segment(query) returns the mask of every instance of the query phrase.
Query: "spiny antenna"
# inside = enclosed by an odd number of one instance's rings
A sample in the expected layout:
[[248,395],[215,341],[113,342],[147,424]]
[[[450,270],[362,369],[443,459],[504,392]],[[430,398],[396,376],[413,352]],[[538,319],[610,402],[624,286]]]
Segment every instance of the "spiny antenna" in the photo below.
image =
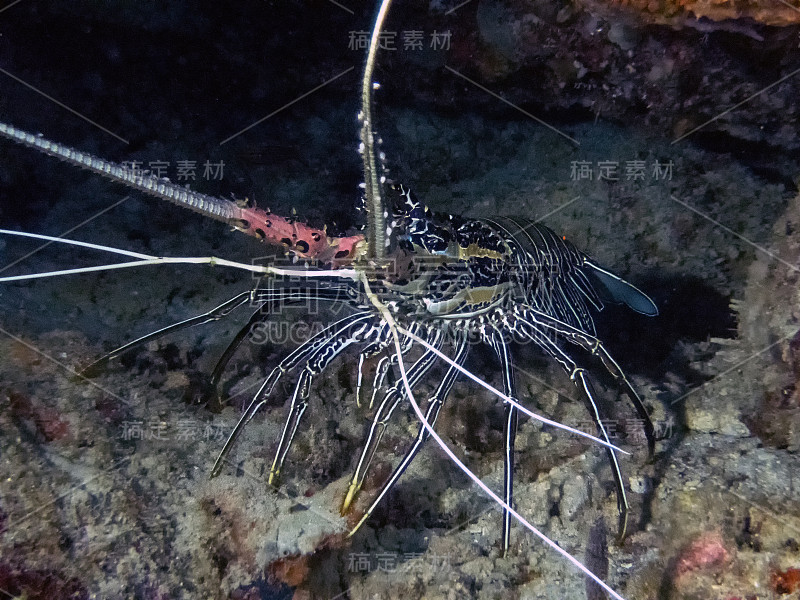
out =
[[364,70],[361,99],[362,105],[359,119],[361,124],[360,135],[362,144],[361,150],[364,173],[367,218],[367,258],[378,260],[385,258],[386,219],[384,212],[382,177],[378,173],[378,164],[376,159],[374,133],[372,117],[372,90],[374,86],[372,79],[382,26],[392,0],[382,0],[373,29]]
[[0,135],[24,145],[38,150],[72,165],[88,170],[129,187],[163,199],[198,213],[229,224],[242,217],[238,206],[233,202],[199,193],[171,182],[140,171],[129,169],[121,165],[101,159],[92,155],[49,140],[41,136],[29,133],[4,123],[0,122]]
[[363,235],[357,235],[341,238],[328,235],[326,229],[317,229],[290,218],[284,218],[257,207],[241,207],[229,200],[205,195],[144,172],[132,170],[119,165],[19,129],[0,121],[0,136],[37,150],[73,165],[103,176],[112,181],[165,200],[203,215],[225,223],[246,234],[256,237],[269,244],[282,246],[302,258],[313,258],[324,264],[342,265],[360,256],[363,251]]

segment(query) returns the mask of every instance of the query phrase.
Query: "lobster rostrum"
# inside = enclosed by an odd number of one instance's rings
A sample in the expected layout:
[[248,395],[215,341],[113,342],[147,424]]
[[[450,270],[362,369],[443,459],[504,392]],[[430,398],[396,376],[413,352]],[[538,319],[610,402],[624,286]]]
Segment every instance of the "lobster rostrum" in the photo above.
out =
[[[307,407],[312,381],[344,351],[358,349],[357,399],[361,399],[367,362],[377,359],[371,386],[372,421],[341,507],[342,514],[349,512],[364,482],[389,420],[402,401],[409,401],[418,412],[413,391],[438,365],[447,369],[424,407],[417,436],[352,531],[357,530],[394,486],[429,437],[438,438],[432,428],[459,375],[474,377],[462,367],[475,342],[489,346],[501,364],[504,406],[504,453],[502,549],[509,549],[511,520],[519,517],[513,509],[514,448],[519,413],[533,414],[518,403],[512,353],[514,343],[531,343],[559,365],[581,391],[598,434],[596,440],[605,446],[616,483],[620,537],[625,534],[628,506],[620,467],[585,367],[573,357],[573,348],[592,355],[611,375],[629,397],[642,423],[651,455],[654,449],[654,429],[645,407],[627,377],[597,337],[592,313],[602,310],[604,302],[623,304],[641,314],[655,316],[658,308],[644,293],[603,267],[544,225],[514,218],[472,219],[433,213],[403,185],[388,185],[376,152],[371,113],[372,74],[379,35],[389,2],[383,1],[375,24],[362,83],[361,146],[365,176],[364,204],[369,218],[367,233],[341,237],[265,210],[201,194],[146,173],[135,171],[0,123],[2,136],[133,188],[198,212],[271,244],[283,246],[296,262],[288,267],[265,266],[262,284],[241,293],[205,313],[155,331],[114,350],[85,369],[86,376],[95,376],[107,362],[133,347],[181,329],[222,318],[247,304],[257,309],[222,354],[211,376],[212,388],[218,385],[229,361],[253,328],[286,305],[310,300],[345,304],[350,312],[300,344],[271,371],[241,417],[212,468],[212,477],[220,473],[229,452],[249,421],[261,410],[283,374],[298,372],[286,419],[269,473],[269,484],[276,484]],[[406,370],[404,358],[413,354],[416,360]],[[135,254],[142,261],[159,259]],[[620,596],[601,583],[614,597]]]

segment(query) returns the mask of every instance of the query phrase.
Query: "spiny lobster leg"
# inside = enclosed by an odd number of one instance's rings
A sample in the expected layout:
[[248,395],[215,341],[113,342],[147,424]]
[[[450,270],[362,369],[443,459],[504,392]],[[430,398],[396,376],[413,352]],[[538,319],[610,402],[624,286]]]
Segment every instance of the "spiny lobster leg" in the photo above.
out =
[[98,375],[101,369],[107,362],[116,358],[127,351],[133,348],[159,338],[175,331],[221,319],[237,308],[249,302],[251,298],[251,292],[247,291],[239,294],[224,303],[205,313],[164,327],[125,344],[96,360],[81,371],[81,375],[90,378]]
[[359,341],[370,329],[374,330],[378,325],[367,322],[354,323],[338,331],[333,335],[328,337],[325,344],[316,350],[312,356],[307,360],[300,374],[293,393],[289,411],[274,458],[269,474],[268,482],[271,486],[277,484],[284,461],[296,434],[301,418],[308,406],[308,399],[313,378],[318,375],[343,351],[351,345]]
[[368,321],[373,315],[367,311],[361,311],[342,319],[324,329],[299,346],[274,368],[257,392],[226,441],[212,468],[210,478],[219,475],[224,460],[246,424],[266,402],[267,398],[282,375],[295,367],[301,362],[349,327],[357,323]]
[[[602,416],[595,400],[595,393],[584,369],[578,366],[572,358],[537,328],[533,327],[529,333],[530,339],[562,366],[576,386],[581,385],[591,416],[601,438],[608,443],[612,443],[602,422]],[[629,508],[621,470],[615,451],[606,447],[607,454],[611,465],[617,491],[617,504],[619,517],[618,528],[618,540],[624,540],[626,533]]]
[[[397,356],[394,352],[389,355],[381,358],[376,367],[375,374],[373,378],[372,391],[368,407],[370,410],[374,406],[375,400],[382,389],[387,375],[391,366],[397,363]],[[364,356],[371,356],[385,350],[391,346],[391,339],[390,330],[387,324],[379,341],[362,351],[360,358]],[[411,337],[406,336],[401,339],[401,356],[405,356],[410,350],[413,345],[413,341]],[[359,361],[359,379],[357,383],[356,396],[357,405],[360,407],[362,370],[363,361]],[[416,335],[419,331],[418,325],[412,325],[410,331]]]
[[[421,448],[423,444],[430,436],[426,428],[420,424],[416,439],[390,477],[382,486],[380,490],[360,520],[347,536],[350,537],[358,530],[374,511],[386,495],[393,487],[406,470]],[[438,415],[458,376],[459,370],[451,365],[433,395],[429,400],[425,418],[431,426],[435,425]],[[466,335],[462,334],[457,340],[455,346],[454,362],[460,366],[465,362],[469,349]]]
[[[374,402],[377,392],[381,389],[390,365],[390,357],[383,355],[380,359],[375,368],[375,373],[373,378],[371,398],[369,404],[370,410]],[[363,383],[364,367],[364,362],[366,358],[370,358],[376,355],[381,351],[388,347],[388,339],[386,345],[373,351],[362,351],[359,355],[358,374],[358,378],[356,386],[356,398],[357,406],[361,407],[361,400]]]
[[[293,393],[289,411],[273,461],[269,471],[268,480],[269,485],[277,484],[281,469],[302,417],[308,405],[308,396],[315,371],[308,362],[300,374]],[[342,345],[342,340],[332,340],[329,347],[333,356],[338,354],[338,347]]]
[[[512,507],[513,498],[514,448],[518,423],[518,412],[513,405],[506,403],[504,409],[504,465],[503,496],[505,503]],[[513,372],[513,364],[509,346],[498,329],[494,328],[489,337],[490,344],[497,355],[501,365],[504,387],[504,394],[516,401],[517,397],[515,380]],[[510,541],[510,531],[512,516],[505,508],[503,514],[503,530],[502,541],[503,555],[507,554]]]
[[209,385],[215,396],[218,396],[217,391],[219,383],[228,364],[235,353],[250,333],[255,325],[265,319],[265,312],[271,312],[278,304],[269,303],[261,307],[251,316],[246,325],[239,330],[220,356],[211,374]]
[[529,307],[515,309],[517,317],[535,331],[540,332],[543,327],[562,335],[570,342],[588,351],[593,355],[598,357],[608,372],[618,381],[622,382],[624,390],[630,399],[639,417],[642,421],[648,445],[648,452],[651,460],[655,451],[655,430],[651,419],[641,399],[623,371],[605,348],[599,339],[580,330]]
[[[617,457],[616,452],[610,448],[606,448],[607,455],[612,465],[612,471],[617,489],[617,503],[619,519],[618,522],[618,532],[617,539],[621,542],[626,538],[628,517],[630,508],[628,502],[621,470]],[[601,416],[594,398],[594,391],[591,382],[587,377],[585,369],[581,368],[576,368],[573,372],[573,377],[579,377],[586,397],[590,403],[592,417],[602,438],[606,442],[611,443],[606,430],[602,423]]]
[[[363,348],[359,354],[356,388],[355,393],[357,406],[360,408],[362,394],[365,360],[381,354],[389,347],[391,338],[389,324],[385,324],[377,333],[376,339]],[[372,393],[369,406],[371,408],[377,393],[382,388],[384,380],[390,365],[390,356],[383,355],[376,366],[372,386]]]
[[216,395],[218,386],[227,365],[235,353],[247,337],[255,325],[268,319],[270,315],[282,305],[308,301],[326,301],[335,302],[340,300],[343,289],[321,289],[317,286],[306,289],[299,288],[270,290],[257,289],[253,293],[252,303],[260,305],[258,309],[251,317],[246,325],[240,329],[221,355],[212,372],[209,383],[211,389]]
[[[341,298],[336,290],[327,290],[311,287],[307,289],[296,289],[255,290],[240,293],[216,307],[204,313],[167,326],[140,337],[117,348],[96,360],[81,371],[82,376],[91,378],[97,376],[105,364],[134,348],[160,338],[176,331],[222,319],[238,308],[249,303],[287,303],[311,300],[328,300],[335,301]],[[231,350],[231,355],[246,336],[246,331]],[[223,369],[230,356],[222,364]]]
[[[373,391],[370,399],[369,408],[372,408],[378,395],[383,389],[386,378],[392,367],[397,365],[401,356],[405,357],[412,349],[414,341],[410,336],[401,336],[400,342],[400,357],[394,351],[389,354],[387,362],[379,364],[380,370],[376,372],[375,378],[373,384]],[[427,331],[424,331],[418,324],[414,324],[409,327],[409,332],[414,335],[420,335],[427,336]],[[387,329],[386,342],[388,347],[392,346],[391,330],[386,323]],[[399,378],[392,386],[399,389],[401,385]]]
[[[351,480],[340,511],[342,515],[346,514],[361,488],[367,472],[391,416],[399,403],[405,395],[402,382],[398,380],[386,393],[378,407],[372,421],[366,442]],[[427,349],[407,372],[408,381],[412,388],[425,376],[436,362],[436,353]],[[438,350],[442,346],[443,333],[437,329],[427,341]]]

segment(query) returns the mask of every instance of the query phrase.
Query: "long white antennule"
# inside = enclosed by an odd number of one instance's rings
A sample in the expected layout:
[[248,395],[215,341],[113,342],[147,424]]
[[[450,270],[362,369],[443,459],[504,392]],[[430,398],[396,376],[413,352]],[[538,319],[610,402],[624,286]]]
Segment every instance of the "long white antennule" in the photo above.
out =
[[[35,279],[143,266],[170,264],[208,264],[212,266],[224,266],[257,273],[309,278],[328,278],[362,280],[363,276],[362,272],[352,269],[323,270],[319,271],[296,268],[284,268],[240,263],[216,257],[158,257],[97,244],[39,234],[0,229],[0,234],[38,239],[93,249],[140,259],[135,261],[13,276],[0,277],[0,283]],[[593,442],[624,454],[629,453],[610,443],[580,430],[544,417],[533,412],[462,367],[427,342],[406,329],[396,326],[400,332],[422,345],[503,400],[513,405],[521,412],[538,421],[586,438]]]
[[13,236],[24,237],[77,246],[84,247],[141,259],[152,259],[157,257],[149,255],[102,245],[79,241],[61,237],[57,237],[40,234],[18,231],[4,229],[0,229],[0,234]]
[[394,323],[397,330],[436,355],[445,362],[452,366],[472,380],[480,385],[505,402],[510,404],[524,414],[537,421],[591,440],[622,454],[630,455],[630,453],[612,444],[585,432],[542,416],[523,406],[517,401],[502,392],[490,384],[484,381],[446,355],[429,343],[412,332]]
[[393,338],[400,377],[403,383],[407,397],[419,421],[452,462],[489,496],[499,508],[507,510],[516,520],[588,577],[596,583],[617,600],[626,600],[577,559],[530,523],[495,493],[457,457],[431,426],[415,399],[407,375],[402,355],[402,349],[399,335],[400,331],[399,327],[386,307],[371,290],[366,276],[362,276],[361,280],[367,296],[389,326]]
[[0,234],[38,239],[88,248],[135,258],[140,260],[133,261],[54,271],[13,276],[0,277],[0,282],[20,281],[82,273],[106,271],[118,269],[153,265],[176,264],[207,264],[213,266],[224,266],[255,273],[305,277],[310,278],[335,278],[358,279],[357,271],[351,269],[323,270],[317,271],[313,270],[291,269],[260,265],[247,264],[216,257],[159,257],[125,250],[108,246],[39,234],[0,229]]

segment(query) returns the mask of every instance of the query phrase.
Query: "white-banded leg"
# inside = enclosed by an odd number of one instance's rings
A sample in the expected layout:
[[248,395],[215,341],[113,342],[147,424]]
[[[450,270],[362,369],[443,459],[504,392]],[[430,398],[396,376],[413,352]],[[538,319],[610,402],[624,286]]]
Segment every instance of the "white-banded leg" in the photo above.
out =
[[261,307],[251,316],[246,325],[239,330],[223,351],[211,373],[209,383],[209,387],[216,403],[221,407],[221,402],[219,396],[218,387],[223,374],[228,364],[235,353],[250,334],[254,326],[265,320],[265,311],[270,311],[278,305],[270,303]]
[[341,290],[315,287],[307,289],[300,288],[272,289],[263,290],[258,288],[252,292],[251,303],[260,305],[245,325],[236,334],[222,353],[212,371],[209,381],[209,389],[214,396],[213,400],[221,407],[218,390],[219,383],[228,364],[235,353],[256,325],[269,319],[272,313],[284,305],[305,302],[310,300],[335,302],[341,300]]
[[[276,485],[288,451],[295,436],[302,416],[308,405],[308,398],[313,377],[318,371],[311,367],[310,360],[301,372],[296,383],[291,399],[290,408],[270,469],[268,477],[268,485]],[[337,349],[341,344],[341,340],[332,340],[329,347],[333,356],[338,354]]]
[[302,344],[279,363],[272,371],[256,393],[226,441],[212,468],[210,477],[214,477],[219,474],[224,460],[246,424],[247,424],[266,402],[267,398],[282,375],[294,368],[303,361],[307,359],[318,350],[325,347],[329,342],[354,325],[367,323],[372,317],[371,312],[362,311],[346,317],[327,327]]
[[[504,407],[504,465],[503,498],[507,505],[512,506],[513,499],[514,449],[518,423],[518,412],[513,405],[506,403]],[[487,337],[489,344],[495,352],[500,362],[505,394],[517,402],[516,386],[513,371],[513,363],[509,345],[498,328],[494,327]],[[511,514],[504,508],[503,513],[502,545],[504,557],[508,551],[510,540]]]
[[[418,432],[413,444],[389,478],[383,485],[364,514],[356,525],[349,533],[348,537],[353,535],[369,517],[403,474],[430,435],[424,425],[420,424]],[[431,426],[435,425],[438,415],[458,376],[459,372],[456,367],[451,366],[446,373],[433,395],[429,400],[425,416],[426,420]],[[468,354],[469,347],[466,336],[462,331],[455,343],[455,352],[453,359],[456,364],[462,366]]]
[[[372,391],[369,403],[370,410],[378,391],[382,388],[390,366],[390,356],[384,355],[379,360],[376,366],[372,382]],[[374,354],[369,354],[362,352],[359,357],[358,374],[358,378],[356,388],[356,398],[357,406],[361,407],[361,402],[363,383],[364,359],[369,358],[388,348],[388,341],[386,346]]]
[[[595,394],[593,388],[584,368],[578,366],[576,362],[561,348],[539,329],[528,324],[522,331],[527,331],[530,339],[540,347],[543,351],[560,364],[573,382],[582,389],[591,417],[597,429],[599,437],[610,445],[611,441],[603,424],[603,419],[595,399]],[[612,467],[612,473],[615,481],[618,512],[619,516],[618,529],[618,539],[623,540],[626,534],[629,506],[621,470],[615,451],[607,446],[606,451]]]
[[[373,380],[372,391],[369,402],[368,407],[371,410],[375,403],[376,398],[383,388],[387,376],[391,367],[397,364],[398,360],[397,354],[393,352],[381,358],[377,365]],[[401,338],[401,356],[405,356],[411,349],[413,345],[413,339],[409,336],[405,336]],[[387,326],[383,349],[388,349],[391,345],[391,339],[390,330]],[[420,329],[418,325],[412,325],[408,330],[415,335],[420,334]],[[357,403],[359,396],[357,393]]]
[[105,364],[129,350],[175,331],[221,319],[237,308],[250,302],[251,292],[247,291],[239,294],[211,310],[196,316],[167,326],[138,338],[119,347],[96,360],[81,370],[80,375],[92,378],[97,375]]
[[[375,356],[389,349],[392,342],[391,331],[387,323],[375,335],[376,339],[372,341],[367,340],[369,344],[360,351],[357,373],[356,394],[356,405],[361,406],[360,401],[362,393],[365,359]],[[376,366],[372,384],[372,391],[368,407],[371,409],[377,396],[383,388],[385,380],[391,366],[397,362],[397,356],[393,353],[381,357]],[[401,356],[407,354],[413,346],[413,340],[408,336],[404,336],[401,340]],[[409,331],[418,332],[418,326],[412,326]]]
[[[375,452],[381,440],[391,416],[399,403],[405,396],[402,381],[397,380],[386,393],[377,408],[372,420],[365,444],[352,477],[340,511],[342,515],[346,513],[355,499],[362,486]],[[407,376],[409,383],[412,388],[427,374],[435,363],[437,358],[435,353],[427,349],[416,362],[408,369]],[[442,344],[443,334],[440,330],[436,329],[426,341],[438,350]]]
[[268,482],[271,486],[276,484],[289,449],[294,439],[301,419],[308,406],[308,399],[313,378],[318,375],[342,352],[352,344],[361,341],[366,331],[380,329],[380,325],[367,323],[356,322],[341,330],[327,340],[326,344],[318,349],[306,361],[296,383],[290,404],[290,408],[270,470]]
[[[356,388],[355,393],[357,406],[360,407],[363,387],[363,383],[365,367],[365,360],[377,356],[389,348],[391,341],[389,325],[382,328],[377,334],[376,339],[368,343],[360,352],[358,362]],[[372,398],[370,401],[370,408],[377,392],[383,385],[384,380],[389,367],[389,356],[385,355],[381,357],[376,366],[372,384]]]
[[[540,312],[530,307],[515,307],[515,314],[514,318],[519,320],[532,330],[545,335],[545,329],[564,336],[567,341],[580,347],[599,358],[606,370],[616,380],[622,383],[624,391],[631,401],[642,423],[647,441],[649,455],[652,460],[655,449],[655,430],[651,419],[640,397],[619,365],[608,352],[598,338]],[[514,327],[515,323],[508,321],[509,326]]]
[[[115,349],[96,360],[82,370],[80,375],[91,378],[98,375],[104,365],[108,362],[118,357],[129,350],[177,331],[191,327],[204,324],[224,318],[238,308],[246,304],[257,304],[297,302],[311,299],[332,300],[340,298],[331,291],[313,287],[309,288],[265,290],[255,290],[240,293],[216,307],[199,315],[169,325],[140,337]],[[260,308],[259,313],[264,309]]]

